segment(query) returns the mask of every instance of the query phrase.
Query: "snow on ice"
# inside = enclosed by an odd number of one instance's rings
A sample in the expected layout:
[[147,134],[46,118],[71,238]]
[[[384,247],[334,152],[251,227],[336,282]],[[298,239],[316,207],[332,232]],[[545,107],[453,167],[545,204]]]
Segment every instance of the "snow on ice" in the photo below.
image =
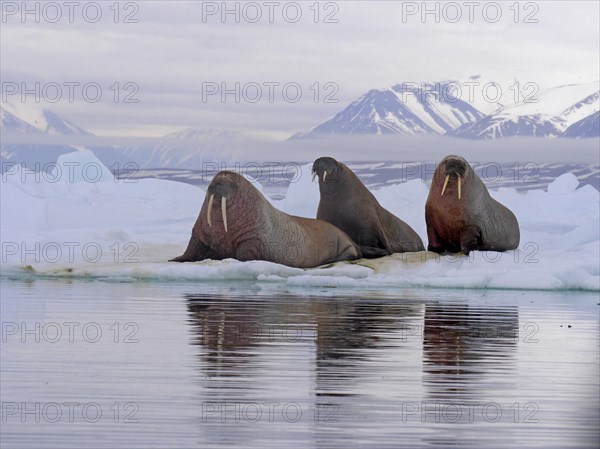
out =
[[[54,171],[44,175],[32,173],[16,166],[3,175],[1,189],[2,277],[75,277],[119,281],[196,281],[201,282],[250,281],[262,283],[285,283],[291,288],[332,288],[369,289],[403,287],[540,289],[563,289],[600,290],[599,256],[600,246],[599,192],[590,185],[578,188],[578,179],[571,173],[562,174],[544,190],[531,190],[521,194],[508,187],[491,192],[492,196],[509,207],[517,216],[522,231],[519,250],[502,253],[473,251],[469,257],[461,255],[441,256],[426,252],[395,255],[379,259],[337,263],[326,267],[299,269],[262,261],[240,262],[233,259],[180,264],[166,261],[184,251],[205,195],[202,189],[187,184],[165,180],[145,179],[136,181],[116,180],[108,169],[87,149],[61,156]],[[424,208],[429,187],[419,179],[372,191],[380,203],[412,226],[427,243]],[[318,184],[310,179],[310,165],[306,165],[300,178],[290,186],[284,200],[270,202],[290,214],[315,217],[319,198]]]

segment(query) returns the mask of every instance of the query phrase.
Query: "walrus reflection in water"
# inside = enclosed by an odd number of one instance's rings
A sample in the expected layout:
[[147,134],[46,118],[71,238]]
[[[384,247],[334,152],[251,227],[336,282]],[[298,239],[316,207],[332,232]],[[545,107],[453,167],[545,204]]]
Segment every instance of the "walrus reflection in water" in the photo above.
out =
[[189,262],[210,259],[221,260],[227,258],[234,258],[241,261],[256,260],[263,260],[301,268],[307,268],[337,261],[359,259],[361,254],[359,248],[345,233],[325,221],[292,216],[280,211],[271,205],[259,191],[244,177],[234,172],[222,171],[216,175],[209,186],[198,218],[192,230],[192,234],[187,248],[184,254],[171,260],[177,262]]
[[428,239],[428,250],[439,253],[448,252],[462,252],[467,255],[473,250],[483,250],[503,251],[518,248],[520,237],[519,226],[515,215],[506,207],[491,197],[486,187],[464,158],[450,154],[439,163],[434,173],[425,209]]
[[348,166],[330,157],[321,157],[314,161],[312,171],[319,178],[320,200],[316,218],[324,220],[336,226],[349,235],[359,246],[364,258],[372,258],[385,256],[393,253],[414,252],[424,250],[423,242],[416,232],[406,223],[382,207],[374,196]]

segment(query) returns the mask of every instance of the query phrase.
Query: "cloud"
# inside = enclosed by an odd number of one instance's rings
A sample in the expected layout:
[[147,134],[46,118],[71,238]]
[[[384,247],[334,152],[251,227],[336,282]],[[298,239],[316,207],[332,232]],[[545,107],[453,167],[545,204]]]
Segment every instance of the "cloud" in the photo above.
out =
[[[403,7],[413,2],[320,2],[318,24],[310,3],[301,2],[302,19],[292,24],[282,15],[283,7],[293,2],[280,2],[270,23],[265,2],[254,2],[262,8],[263,19],[254,24],[229,14],[224,24],[217,15],[202,18],[202,2],[139,2],[137,11],[127,10],[120,4],[118,24],[109,3],[103,3],[102,20],[92,24],[75,14],[73,23],[63,19],[57,23],[22,21],[18,15],[8,17],[1,29],[2,81],[53,82],[99,82],[103,87],[103,98],[98,103],[61,101],[47,106],[95,133],[152,135],[151,128],[176,129],[187,126],[221,127],[281,136],[309,128],[326,119],[372,88],[381,88],[400,82],[434,81],[483,72],[490,78],[506,77],[515,72],[529,74],[530,81],[549,85],[598,79],[598,2],[537,2],[538,9],[533,16],[539,23],[522,23],[531,11],[520,2],[518,23],[509,4],[502,2],[502,19],[493,24],[479,13],[470,24],[463,6],[463,19],[455,24],[445,21],[442,12],[448,3],[440,3],[440,23],[431,14],[422,22],[419,14],[403,17]],[[252,83],[298,83],[304,93],[296,104],[280,98],[270,103],[266,97],[256,103],[211,97],[210,101],[202,102],[202,83],[210,82],[232,88],[238,81],[242,87]],[[139,103],[133,105],[115,101],[110,86],[132,82],[139,86]],[[335,83],[337,103],[323,103],[326,82]],[[137,23],[123,23],[124,17],[133,12]],[[326,16],[331,13],[338,23],[323,23]],[[429,2],[427,8],[435,8],[436,3]],[[330,3],[338,8],[326,7]]]

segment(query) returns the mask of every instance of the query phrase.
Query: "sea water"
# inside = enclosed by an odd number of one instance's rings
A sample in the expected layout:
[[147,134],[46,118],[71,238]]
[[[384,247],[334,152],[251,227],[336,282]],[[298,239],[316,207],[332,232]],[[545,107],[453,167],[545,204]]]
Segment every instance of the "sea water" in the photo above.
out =
[[107,282],[92,280],[3,279],[1,285],[2,349],[1,354],[2,448],[141,448],[234,447],[257,448],[303,447],[450,447],[559,448],[598,447],[599,438],[599,300],[597,292],[439,289],[385,289],[317,288],[253,282]]

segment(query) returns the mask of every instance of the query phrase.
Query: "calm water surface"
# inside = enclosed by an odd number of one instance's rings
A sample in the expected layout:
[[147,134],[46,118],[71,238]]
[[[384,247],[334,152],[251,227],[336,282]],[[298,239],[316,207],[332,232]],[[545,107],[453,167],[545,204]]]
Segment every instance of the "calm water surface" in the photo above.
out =
[[2,339],[1,374],[2,427],[1,448],[169,448],[216,447],[273,448],[436,447],[571,448],[599,446],[599,297],[595,293],[443,290],[413,289],[359,293],[335,289],[294,290],[277,284],[170,284],[3,280],[1,286]]

